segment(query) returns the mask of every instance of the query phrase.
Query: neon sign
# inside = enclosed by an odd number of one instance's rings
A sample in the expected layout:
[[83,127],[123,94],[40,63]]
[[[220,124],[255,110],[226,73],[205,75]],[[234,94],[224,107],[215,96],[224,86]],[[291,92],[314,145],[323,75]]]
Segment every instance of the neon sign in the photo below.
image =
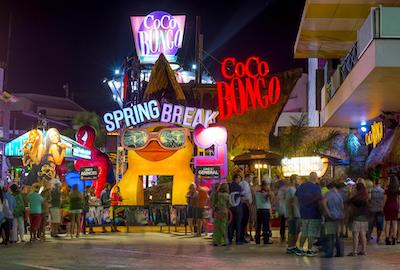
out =
[[160,105],[158,101],[154,100],[150,100],[150,101],[139,104],[104,114],[103,119],[106,125],[106,130],[109,132],[126,127],[135,126],[149,122],[157,122],[170,123],[193,129],[199,124],[201,124],[206,127],[210,124],[215,122],[219,112],[200,108],[186,107],[179,105],[167,103]]
[[259,106],[262,108],[267,109],[269,105],[273,105],[278,103],[281,89],[280,82],[277,76],[272,76],[269,80],[265,77],[269,74],[269,66],[267,62],[260,60],[260,57],[253,56],[248,58],[245,62],[239,62],[233,57],[229,57],[223,60],[221,67],[222,76],[229,81],[223,81],[217,82],[218,102],[218,106],[221,120],[229,119],[233,114],[242,115],[249,111],[249,102],[254,110]]
[[199,125],[195,128],[193,136],[195,144],[199,147],[205,149],[214,146],[214,155],[210,156],[198,156],[194,157],[194,166],[197,172],[197,168],[212,167],[216,166],[220,168],[220,172],[219,177],[222,179],[226,177],[228,172],[227,149],[227,131],[224,127],[216,126],[206,128],[201,125]]
[[288,177],[294,174],[301,176],[308,176],[312,172],[317,172],[318,177],[322,177],[326,173],[328,166],[328,158],[322,158],[318,156],[309,156],[307,157],[301,157],[285,158],[281,160],[282,166],[282,170],[284,177]]
[[142,16],[135,16],[131,17],[131,24],[134,37],[137,54],[141,63],[154,63],[158,57],[162,52],[166,57],[169,62],[176,62],[176,53],[182,46],[186,16],[175,16],[163,11],[154,11],[144,17]]
[[371,128],[369,132],[365,135],[365,141],[366,145],[368,145],[372,144],[373,148],[375,148],[379,142],[381,142],[383,138],[383,123],[381,122],[374,122],[371,126]]

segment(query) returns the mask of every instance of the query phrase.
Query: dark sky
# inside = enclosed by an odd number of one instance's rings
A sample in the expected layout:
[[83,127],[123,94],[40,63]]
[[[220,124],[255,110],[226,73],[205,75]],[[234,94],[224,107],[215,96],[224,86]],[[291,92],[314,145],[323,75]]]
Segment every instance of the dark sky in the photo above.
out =
[[[189,66],[194,60],[194,24],[196,14],[202,17],[202,31],[205,37],[204,49],[220,60],[229,55],[242,59],[255,54],[269,61],[272,72],[298,67],[305,67],[304,60],[293,60],[293,48],[305,0],[277,0],[255,1],[249,0],[231,1],[210,0],[194,1],[187,0],[141,1],[94,1],[90,0],[48,1],[11,1],[0,0],[0,62],[5,60],[7,44],[8,22],[10,11],[12,12],[12,30],[9,65],[9,83],[7,90],[16,93],[27,92],[60,96],[64,95],[63,84],[68,83],[76,101],[85,108],[102,113],[112,108],[113,104],[110,92],[102,82],[103,77],[109,77],[115,68],[122,64],[124,58],[135,50],[129,17],[133,15],[145,15],[155,10],[163,10],[173,14],[182,14],[187,15],[183,49],[178,54],[184,65]],[[207,58],[205,62],[210,71],[217,77],[219,76],[218,63]]]

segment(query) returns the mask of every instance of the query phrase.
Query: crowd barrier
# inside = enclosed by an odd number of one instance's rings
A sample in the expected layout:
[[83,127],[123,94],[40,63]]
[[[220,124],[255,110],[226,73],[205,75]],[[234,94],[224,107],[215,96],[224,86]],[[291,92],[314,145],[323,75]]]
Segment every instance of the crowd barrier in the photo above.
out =
[[184,226],[185,230],[185,234],[187,234],[187,205],[172,205],[169,203],[152,203],[144,206],[131,206],[127,205],[117,206],[113,206],[109,208],[95,207],[90,207],[88,212],[85,213],[84,224],[86,228],[92,227],[111,226],[126,226],[126,231],[129,232],[129,226],[159,226],[162,233],[165,227],[170,232],[172,226],[177,232],[177,228]]

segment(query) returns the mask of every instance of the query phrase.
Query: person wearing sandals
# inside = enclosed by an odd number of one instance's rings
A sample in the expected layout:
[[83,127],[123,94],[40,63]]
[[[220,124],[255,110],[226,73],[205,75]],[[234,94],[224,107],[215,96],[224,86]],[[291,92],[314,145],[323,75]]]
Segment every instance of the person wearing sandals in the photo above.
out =
[[[366,237],[368,229],[368,216],[369,212],[368,203],[369,198],[368,196],[368,192],[365,186],[362,182],[358,182],[355,187],[354,194],[350,198],[348,202],[352,209],[352,214],[353,220],[352,224],[353,244],[353,251],[347,255],[349,256],[366,255],[367,238]],[[361,242],[361,246],[359,245]]]

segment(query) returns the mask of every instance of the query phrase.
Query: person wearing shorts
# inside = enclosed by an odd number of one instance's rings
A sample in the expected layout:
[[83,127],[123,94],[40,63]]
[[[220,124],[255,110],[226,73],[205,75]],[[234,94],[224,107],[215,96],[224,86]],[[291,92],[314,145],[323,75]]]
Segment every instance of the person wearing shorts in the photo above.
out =
[[377,236],[376,240],[379,245],[381,235],[384,228],[384,194],[385,190],[381,187],[380,180],[377,180],[374,187],[370,191],[369,214],[369,221],[368,236],[367,240],[369,240],[373,231],[375,226],[377,231]]
[[285,204],[286,210],[285,212],[287,221],[288,229],[288,241],[287,254],[295,254],[301,252],[296,246],[297,241],[300,230],[300,214],[298,201],[295,195],[297,186],[298,179],[297,175],[292,175],[289,179],[288,184],[285,195]]
[[[306,182],[300,185],[296,191],[295,196],[297,197],[299,204],[301,219],[301,229],[300,246],[299,250],[295,255],[302,256],[312,257],[317,255],[316,252],[312,251],[312,247],[315,239],[320,236],[321,228],[321,215],[319,207],[322,198],[321,189],[319,185],[317,185],[318,177],[316,173],[312,172]],[[308,247],[307,251],[302,250],[306,241],[306,239],[308,243]]]
[[198,195],[197,212],[198,210],[197,217],[197,236],[201,236],[203,231],[204,231],[206,235],[207,237],[207,228],[209,215],[208,214],[209,194],[208,196],[209,189],[205,186],[201,186],[199,185],[197,189]]
[[30,192],[27,196],[27,201],[29,206],[30,234],[30,241],[35,241],[36,239],[37,234],[40,228],[42,216],[42,206],[43,198],[38,192],[40,187],[39,184],[35,183],[32,187],[32,192]]

